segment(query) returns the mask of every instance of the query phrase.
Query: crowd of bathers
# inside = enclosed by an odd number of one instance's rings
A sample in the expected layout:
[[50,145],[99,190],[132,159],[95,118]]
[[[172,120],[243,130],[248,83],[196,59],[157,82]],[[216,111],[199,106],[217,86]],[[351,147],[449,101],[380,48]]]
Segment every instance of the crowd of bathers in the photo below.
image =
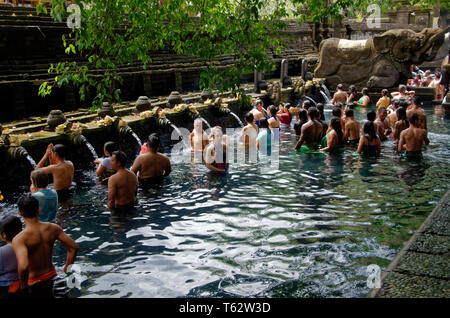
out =
[[[238,139],[244,150],[270,156],[272,142],[283,130],[290,129],[294,120],[293,131],[298,138],[295,149],[298,153],[341,152],[348,145],[356,148],[357,153],[365,155],[375,155],[381,151],[382,142],[390,138],[395,140],[398,152],[416,157],[421,155],[423,145],[429,143],[427,136],[427,121],[420,98],[401,84],[397,93],[383,90],[374,110],[367,111],[367,119],[362,124],[355,119],[355,110],[371,104],[368,89],[361,89],[362,96],[355,102],[356,90],[351,86],[348,92],[343,89],[343,85],[338,85],[331,101],[333,105],[332,118],[326,122],[323,103],[313,104],[312,100],[302,100],[294,107],[289,104],[270,105],[265,110],[263,100],[257,100],[254,107],[245,116],[246,125],[241,129]],[[30,193],[20,196],[17,206],[25,225],[23,230],[21,220],[15,216],[7,216],[0,224],[0,237],[8,243],[0,248],[0,297],[9,297],[35,295],[42,297],[41,287],[52,283],[56,273],[52,260],[53,245],[57,239],[68,250],[64,273],[74,261],[78,250],[77,244],[55,223],[58,202],[68,194],[73,185],[74,165],[67,158],[67,146],[49,144],[45,153],[30,176]],[[111,141],[104,144],[104,157],[95,160],[97,177],[108,184],[108,207],[113,211],[127,210],[135,204],[139,184],[149,183],[163,179],[171,173],[171,164],[169,158],[160,152],[161,142],[158,134],[153,133],[142,146],[130,169],[126,169],[128,156]],[[214,172],[226,173],[228,169],[227,150],[228,139],[220,126],[213,127],[208,134],[203,130],[202,121],[197,119],[189,139],[193,158]],[[53,180],[53,188],[49,188],[49,174]]]

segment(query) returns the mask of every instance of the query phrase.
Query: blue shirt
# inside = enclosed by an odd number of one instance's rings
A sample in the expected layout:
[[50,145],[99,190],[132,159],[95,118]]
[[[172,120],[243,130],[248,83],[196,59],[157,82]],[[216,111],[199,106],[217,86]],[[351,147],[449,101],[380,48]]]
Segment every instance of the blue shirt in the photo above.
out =
[[256,139],[257,141],[259,140],[261,141],[259,151],[266,155],[271,155],[271,144],[272,134],[269,128],[262,129],[261,128]]
[[0,287],[9,286],[13,282],[18,280],[17,267],[17,259],[11,244],[7,244],[7,245],[0,247]]
[[53,189],[44,189],[32,194],[39,202],[40,212],[39,217],[39,221],[43,222],[47,222],[52,221],[56,218],[56,214],[58,209],[58,199],[57,192]]

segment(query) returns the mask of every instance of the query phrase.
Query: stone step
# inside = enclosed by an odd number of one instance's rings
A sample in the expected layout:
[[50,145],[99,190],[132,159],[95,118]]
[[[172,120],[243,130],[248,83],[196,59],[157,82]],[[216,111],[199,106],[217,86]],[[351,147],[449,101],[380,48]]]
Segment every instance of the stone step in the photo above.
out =
[[57,22],[50,20],[43,20],[23,19],[23,17],[19,17],[19,19],[15,19],[15,17],[11,17],[12,19],[9,18],[5,19],[2,17],[0,17],[0,25],[3,26],[26,26],[31,25],[36,26],[34,25],[41,27],[41,26],[50,27],[67,27],[66,23],[61,22]]

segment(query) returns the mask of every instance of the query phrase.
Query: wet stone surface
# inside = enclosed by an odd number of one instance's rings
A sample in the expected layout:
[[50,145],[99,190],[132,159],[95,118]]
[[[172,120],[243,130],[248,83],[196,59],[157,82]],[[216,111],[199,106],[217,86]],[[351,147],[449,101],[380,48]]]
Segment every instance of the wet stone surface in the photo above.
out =
[[380,290],[373,289],[368,297],[409,297],[413,298],[420,297],[450,297],[450,195],[450,190],[438,204],[433,212],[418,231],[417,235],[408,243],[393,261],[391,267],[387,269]]

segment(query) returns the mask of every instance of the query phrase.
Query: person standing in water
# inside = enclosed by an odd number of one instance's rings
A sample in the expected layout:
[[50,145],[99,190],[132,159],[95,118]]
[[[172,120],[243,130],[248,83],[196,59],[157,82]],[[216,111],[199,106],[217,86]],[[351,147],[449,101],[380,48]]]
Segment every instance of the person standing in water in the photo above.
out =
[[135,160],[131,168],[131,172],[138,176],[140,182],[145,181],[157,180],[161,180],[161,178],[166,177],[172,172],[171,165],[169,158],[165,155],[158,152],[161,144],[158,134],[154,133],[148,137],[149,152],[145,154],[138,156]]
[[381,107],[385,107],[386,108],[390,105],[391,101],[389,97],[388,98],[389,92],[387,89],[383,89],[381,93],[382,95],[382,97],[378,100],[376,104],[377,110]]
[[366,155],[375,155],[381,152],[381,141],[376,133],[375,126],[374,122],[370,121],[366,121],[363,126],[363,134],[360,139],[358,147],[357,152],[358,153]]
[[9,215],[2,220],[0,224],[0,233],[1,239],[5,241],[6,245],[0,247],[0,299],[8,297],[8,291],[9,287],[13,282],[18,280],[17,265],[17,259],[12,246],[12,241],[16,235],[22,231],[22,224],[19,218],[15,216]]
[[344,145],[344,141],[341,123],[338,117],[333,117],[330,122],[331,131],[327,133],[327,134],[324,138],[324,144],[326,143],[325,147],[320,149],[320,151],[335,152],[341,152],[344,150],[343,145]]
[[23,218],[25,225],[25,229],[14,237],[12,244],[17,259],[19,280],[11,284],[8,292],[13,293],[20,290],[24,293],[29,293],[33,296],[40,297],[52,297],[53,282],[52,278],[57,275],[55,268],[52,261],[54,244],[58,240],[67,250],[66,262],[63,271],[67,272],[68,266],[74,263],[78,250],[78,245],[64,232],[60,226],[52,223],[43,223],[39,221],[39,201],[30,194],[25,194],[18,199],[18,214]]
[[108,183],[108,208],[117,210],[120,209],[126,210],[133,207],[136,200],[137,186],[138,182],[135,174],[127,169],[126,170],[127,157],[125,153],[121,151],[113,151],[111,162],[113,169],[117,171],[114,175],[109,178]]
[[301,133],[301,128],[304,124],[308,122],[308,114],[306,110],[304,109],[300,109],[299,114],[299,121],[297,121],[294,125],[294,130],[297,137],[300,137]]
[[260,123],[260,129],[256,140],[257,142],[257,147],[261,154],[268,156],[272,155],[271,154],[272,130],[269,128],[269,124],[267,119],[265,118],[261,118]]
[[[53,180],[54,184],[53,187],[58,193],[58,195],[63,195],[67,193],[72,186],[73,177],[74,173],[74,167],[71,161],[66,160],[67,149],[64,145],[60,144],[55,145],[49,144],[47,148],[46,152],[40,162],[36,165],[35,170],[41,168],[44,172],[53,176]],[[44,166],[48,158],[51,164],[45,168]]]
[[97,176],[104,180],[108,178],[116,172],[112,169],[111,162],[111,154],[115,151],[117,150],[116,144],[113,142],[109,141],[104,144],[104,153],[105,157],[94,160],[94,163],[98,165],[96,172]]
[[229,165],[227,159],[227,149],[226,144],[223,143],[223,134],[221,129],[214,127],[212,130],[212,140],[206,148],[205,151],[205,164],[207,168],[214,172],[226,172]]
[[262,100],[258,99],[255,106],[251,111],[250,109],[250,113],[252,113],[254,122],[257,127],[259,128],[259,120],[263,117],[265,112],[263,107],[263,103],[264,104]]
[[424,144],[427,145],[429,144],[429,140],[427,137],[427,131],[420,127],[420,118],[418,114],[414,113],[411,117],[410,122],[410,127],[404,130],[400,133],[400,137],[398,145],[398,151],[401,152],[405,151],[404,155],[407,157],[422,157],[422,148]]
[[344,136],[344,140],[345,140],[350,144],[352,144],[357,145],[359,141],[360,137],[360,123],[354,119],[354,112],[351,108],[345,111],[346,120],[345,123]]
[[422,104],[421,98],[418,96],[414,96],[411,103],[406,112],[408,120],[412,121],[411,120],[411,116],[416,113],[419,117],[420,121],[420,128],[427,130],[427,118],[423,109],[421,108]]
[[317,122],[316,118],[319,116],[317,108],[313,107],[309,107],[308,113],[309,121],[301,127],[301,135],[295,147],[295,150],[304,149],[305,152],[318,150],[323,130],[321,123]]
[[368,95],[369,91],[368,88],[363,88],[361,92],[363,96],[356,102],[353,103],[357,106],[363,107],[367,107],[370,103],[370,98]]
[[343,90],[343,86],[342,84],[338,84],[335,92],[331,101],[331,103],[334,107],[335,106],[340,103],[345,104],[346,104],[348,97],[348,93]]
[[406,129],[409,128],[409,122],[406,116],[406,109],[403,107],[399,107],[397,110],[397,117],[398,119],[394,125],[393,134],[393,139],[398,143],[400,136],[401,132]]
[[39,221],[44,222],[50,222],[55,220],[58,207],[58,197],[57,192],[53,189],[49,189],[47,188],[49,181],[48,175],[41,169],[31,171],[31,177],[30,175],[31,182],[30,191],[35,198],[38,199],[39,203],[40,210],[39,217]]
[[346,104],[348,105],[350,103],[354,103],[354,99],[355,100],[358,93],[355,85],[350,85],[348,95],[348,99],[347,97]]
[[245,151],[249,153],[249,155],[253,160],[256,159],[256,140],[258,133],[258,127],[254,124],[254,120],[253,113],[250,112],[246,114],[244,118],[247,124],[241,131],[240,135],[238,140],[244,143]]

